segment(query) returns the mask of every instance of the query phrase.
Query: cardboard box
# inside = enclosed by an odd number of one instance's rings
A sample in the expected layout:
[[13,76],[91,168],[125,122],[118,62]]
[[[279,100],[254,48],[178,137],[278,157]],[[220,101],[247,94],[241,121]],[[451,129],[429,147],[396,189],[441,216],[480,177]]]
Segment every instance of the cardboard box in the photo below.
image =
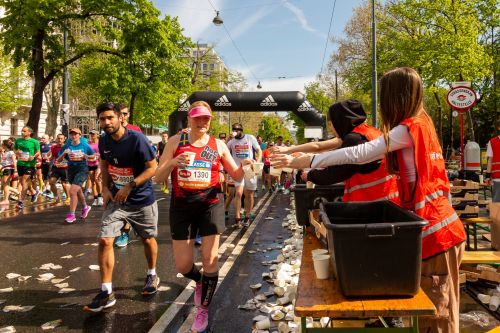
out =
[[461,218],[475,218],[479,217],[479,206],[464,206],[466,207],[462,210],[456,210],[457,215]]

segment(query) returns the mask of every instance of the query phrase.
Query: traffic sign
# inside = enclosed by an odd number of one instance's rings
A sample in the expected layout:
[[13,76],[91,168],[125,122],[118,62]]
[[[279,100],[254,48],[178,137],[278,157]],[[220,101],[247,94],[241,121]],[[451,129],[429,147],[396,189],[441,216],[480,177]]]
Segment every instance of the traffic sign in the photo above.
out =
[[474,90],[468,87],[463,86],[459,86],[450,90],[447,95],[447,102],[453,109],[464,112],[471,108],[477,101],[476,94]]

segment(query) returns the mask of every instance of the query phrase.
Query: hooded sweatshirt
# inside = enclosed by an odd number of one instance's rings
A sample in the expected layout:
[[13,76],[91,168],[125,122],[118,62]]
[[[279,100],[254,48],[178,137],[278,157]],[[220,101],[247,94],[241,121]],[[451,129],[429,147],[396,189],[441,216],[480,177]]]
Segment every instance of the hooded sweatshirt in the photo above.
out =
[[[338,135],[342,140],[342,145],[340,148],[355,146],[369,141],[364,135],[352,132],[354,128],[363,123],[366,119],[366,114],[361,103],[356,100],[346,100],[333,104],[328,111],[329,118]],[[380,165],[380,160],[366,164],[358,165],[343,165],[333,166],[323,169],[312,169],[307,176],[308,180],[318,185],[329,185],[344,181],[357,173],[366,174],[375,171]]]

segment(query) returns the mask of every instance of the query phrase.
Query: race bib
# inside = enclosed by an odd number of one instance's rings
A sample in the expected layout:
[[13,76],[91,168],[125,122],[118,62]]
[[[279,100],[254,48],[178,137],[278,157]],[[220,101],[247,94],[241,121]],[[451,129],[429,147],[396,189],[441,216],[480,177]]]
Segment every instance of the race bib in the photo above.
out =
[[210,187],[211,174],[212,162],[205,161],[195,160],[192,166],[178,167],[177,173],[178,177],[178,183],[181,188],[195,190],[206,189]]
[[83,151],[79,150],[74,150],[76,151],[71,151],[68,155],[70,161],[72,161],[76,162],[81,161],[84,159],[84,155]]
[[112,165],[108,165],[108,171],[115,186],[119,189],[123,188],[126,185],[134,180],[133,169],[134,168],[122,168],[116,167]]
[[49,154],[48,152],[46,153],[42,153],[41,156],[42,154],[42,158],[44,161],[48,161],[49,160],[48,156],[49,158]]
[[19,154],[18,160],[19,159],[21,161],[25,161],[25,162],[29,161],[30,154],[29,152],[25,152],[21,151]]
[[249,146],[248,144],[245,144],[241,145],[235,145],[235,156],[241,159],[249,158],[250,157],[249,150]]
[[41,167],[42,163],[42,160],[41,159],[37,159],[35,166],[36,167],[38,168]]
[[62,162],[57,162],[57,160],[55,160],[55,167],[59,168],[60,169],[66,169],[68,166],[68,164],[66,160],[60,161]]

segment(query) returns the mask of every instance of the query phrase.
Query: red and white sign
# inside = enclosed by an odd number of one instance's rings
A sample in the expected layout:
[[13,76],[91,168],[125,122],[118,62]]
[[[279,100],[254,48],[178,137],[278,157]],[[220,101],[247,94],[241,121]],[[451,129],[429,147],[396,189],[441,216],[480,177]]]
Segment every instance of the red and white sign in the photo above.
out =
[[459,86],[450,90],[447,95],[447,101],[450,106],[454,109],[460,111],[466,111],[472,107],[477,101],[476,94],[474,90],[468,87],[463,86]]

